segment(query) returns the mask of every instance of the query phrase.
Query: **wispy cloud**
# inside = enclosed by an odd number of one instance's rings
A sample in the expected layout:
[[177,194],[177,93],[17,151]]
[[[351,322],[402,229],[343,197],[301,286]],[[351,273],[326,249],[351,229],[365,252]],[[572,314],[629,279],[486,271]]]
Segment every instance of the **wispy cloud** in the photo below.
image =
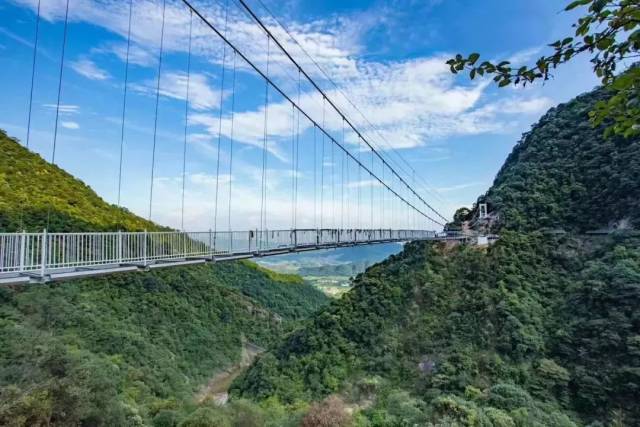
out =
[[[504,132],[510,128],[513,119],[504,116],[511,114],[532,114],[549,105],[549,99],[515,99],[510,104],[502,101],[488,105],[483,97],[490,82],[463,83],[451,74],[445,62],[449,54],[392,62],[377,62],[357,59],[363,48],[360,40],[370,24],[354,22],[358,18],[342,16],[308,22],[288,21],[289,32],[339,86],[335,89],[289,36],[270,19],[264,19],[269,28],[297,59],[323,86],[326,92],[360,128],[366,137],[384,149],[404,149],[423,146],[434,140],[452,136]],[[143,66],[156,66],[160,37],[161,3],[156,1],[141,1],[134,4],[134,23],[131,36],[130,61]],[[76,0],[70,19],[91,22],[126,38],[128,25],[128,5],[116,0]],[[245,55],[264,69],[267,59],[264,32],[237,9],[230,8],[228,38],[242,50]],[[175,51],[185,53],[188,45],[189,13],[180,3],[168,3],[166,11],[164,42],[165,55]],[[238,142],[256,146],[261,145],[264,129],[262,123],[265,107],[259,103],[236,114]],[[215,64],[222,63],[222,42],[196,18],[193,27],[192,54]],[[271,76],[294,97],[295,85],[291,84],[290,77],[297,78],[297,69],[273,45],[269,56]],[[291,132],[291,105],[277,100],[269,105],[269,137],[286,138]],[[219,90],[212,88],[203,74],[193,74],[192,106],[198,110],[215,109],[219,103]],[[175,71],[163,75],[161,85],[162,95],[183,100],[186,92],[186,75]],[[322,98],[308,88],[301,95],[301,105],[316,122],[323,122]],[[224,29],[224,10],[217,2],[199,6],[218,28]],[[47,2],[43,9],[43,16],[51,21],[63,17],[62,2]],[[217,135],[219,123],[211,118],[196,115],[194,123],[203,125],[211,135]],[[126,50],[124,44],[111,42],[96,49],[115,54],[123,60]],[[339,115],[327,115],[326,127],[339,136],[343,124]],[[365,122],[344,98],[343,93],[347,94],[369,120]],[[535,48],[513,54],[514,59],[524,59],[536,54]],[[17,3],[35,8],[35,0],[11,0]],[[304,120],[299,131],[305,132],[312,125]],[[230,129],[228,118],[223,118],[222,129]],[[145,82],[138,89],[153,88],[152,82]],[[365,132],[372,122],[379,130]],[[348,141],[354,143],[354,135],[348,135]]]
[[[170,71],[162,74],[160,84],[160,95],[182,101],[186,101],[187,93],[187,82],[189,86],[189,107],[198,110],[205,110],[218,109],[221,100],[220,91],[212,87],[207,76],[199,73],[191,73],[189,78],[185,72],[175,71]],[[138,92],[155,96],[157,88],[157,80],[150,79],[140,83],[133,83],[129,86]]]
[[458,191],[463,189],[480,187],[483,186],[488,186],[487,182],[474,181],[472,182],[463,183],[450,186],[443,187],[437,188],[437,191],[441,193],[446,193]]
[[98,80],[100,81],[109,79],[111,77],[109,73],[105,70],[99,67],[91,60],[86,58],[82,58],[71,62],[70,65],[73,70],[79,74],[89,79],[94,80]]
[[78,105],[66,104],[60,104],[59,106],[55,104],[43,104],[43,107],[50,110],[54,110],[54,112],[57,108],[61,114],[75,114],[79,112],[80,108]]
[[69,121],[63,121],[59,124],[64,128],[72,130],[76,130],[80,128],[79,124],[77,122]]
[[[150,49],[141,46],[136,44],[132,44],[129,46],[128,59],[129,63],[140,66],[149,67],[157,64],[158,59],[156,54],[152,53]],[[98,54],[109,54],[114,55],[124,62],[127,60],[127,46],[125,42],[108,42],[92,49],[91,48],[91,53]]]
[[513,64],[513,65],[518,66],[524,65],[524,63],[531,60],[543,51],[543,47],[531,47],[533,48],[524,49],[513,54],[507,60]]

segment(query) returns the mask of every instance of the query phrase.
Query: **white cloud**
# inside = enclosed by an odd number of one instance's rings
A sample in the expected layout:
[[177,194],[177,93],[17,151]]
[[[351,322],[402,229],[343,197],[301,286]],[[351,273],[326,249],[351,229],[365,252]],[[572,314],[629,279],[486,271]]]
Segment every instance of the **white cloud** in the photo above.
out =
[[69,121],[61,121],[60,125],[64,128],[72,130],[76,130],[80,128],[79,124],[77,122]]
[[[344,204],[337,192],[334,199],[330,190],[325,192],[323,203],[320,206],[320,193],[316,195],[315,203],[312,194],[300,194],[297,203],[297,224],[299,228],[315,228],[322,212],[324,227],[337,227],[343,224],[345,228],[361,226],[383,227],[381,222],[382,214],[378,209],[374,213],[374,225],[369,225],[371,204],[368,191],[362,191],[359,207],[357,200],[357,191],[352,189],[351,199],[346,193]],[[185,228],[191,231],[205,231],[213,228],[215,183],[215,175],[196,173],[187,176],[185,188]],[[233,230],[255,229],[260,223],[260,208],[261,186],[252,181],[240,180],[236,181],[234,175],[230,223]],[[289,194],[278,190],[289,186],[291,177],[283,171],[268,169],[269,180],[267,187],[269,194],[266,207],[267,229],[288,229],[291,225],[292,200]],[[153,219],[160,223],[179,228],[181,215],[182,177],[156,177]],[[218,230],[226,231],[229,223],[229,176],[221,174],[219,183]],[[147,212],[149,203],[142,198],[137,198],[132,202],[131,209],[135,212]],[[385,209],[386,227],[393,227],[390,222],[393,217],[391,203]],[[403,219],[396,208],[396,229]]]
[[[360,38],[367,24],[354,22],[354,18],[334,17],[305,23],[288,22],[289,30],[306,51],[330,74],[341,90],[333,89],[311,61],[283,30],[267,19],[266,24],[306,70],[322,83],[328,94],[358,126],[370,140],[383,148],[410,148],[425,145],[429,140],[451,136],[505,131],[511,123],[501,117],[518,108],[520,113],[528,114],[539,110],[544,100],[515,101],[503,110],[483,104],[483,96],[489,83],[485,81],[462,85],[450,72],[445,62],[448,54],[389,63],[356,60],[362,48]],[[145,0],[135,3],[130,60],[140,65],[156,67],[160,34],[161,2]],[[128,26],[128,4],[114,0],[76,0],[70,12],[73,21],[88,21],[126,37]],[[263,69],[266,62],[266,38],[263,31],[233,6],[230,10],[228,38]],[[188,44],[189,13],[181,3],[167,3],[164,48],[165,53],[186,51]],[[257,101],[256,107],[237,113],[236,139],[240,142],[256,146],[262,146],[264,107]],[[218,65],[222,62],[222,42],[196,18],[193,27],[192,53]],[[287,138],[291,131],[291,107],[286,101],[269,104],[269,138]],[[272,45],[270,59],[270,75],[294,97],[295,86],[287,78],[297,78],[297,69]],[[204,74],[193,74],[193,107],[200,110],[215,109],[219,103],[219,91],[210,87]],[[181,72],[164,73],[161,86],[163,95],[184,100],[186,76]],[[315,92],[302,92],[301,105],[315,121],[322,123],[322,99]],[[197,5],[218,28],[224,29],[224,8],[215,2],[202,2]],[[43,16],[47,19],[62,19],[65,3],[58,0],[43,5]],[[340,91],[346,92],[367,118],[379,128],[379,132],[364,132],[368,125],[343,97]],[[203,125],[212,136],[218,133],[217,119],[196,115],[194,123]],[[335,114],[327,114],[327,127],[339,137],[343,121]],[[98,49],[125,57],[125,44],[112,42]],[[525,59],[537,53],[537,48],[515,53],[513,59]],[[18,3],[35,7],[35,0],[12,0]],[[227,117],[223,117],[222,129],[230,129]],[[301,132],[311,125],[305,120],[301,120]],[[154,88],[153,82],[145,82],[145,87]],[[277,154],[275,145],[269,149]],[[347,141],[355,142],[352,134]]]
[[348,188],[369,188],[373,186],[374,187],[382,187],[382,185],[378,180],[372,179],[370,180],[366,180],[354,181],[350,182],[345,186]]
[[[189,107],[198,110],[206,110],[217,109],[220,104],[220,91],[212,88],[206,75],[197,73],[191,73],[189,79]],[[187,91],[187,74],[179,71],[170,71],[161,73],[160,90],[160,95],[182,101],[186,101]],[[157,80],[150,79],[140,83],[131,83],[130,87],[138,92],[155,96],[157,88]]]
[[50,110],[54,110],[54,112],[57,108],[61,114],[69,114],[69,115],[78,113],[79,111],[79,106],[75,105],[67,104],[61,104],[58,106],[55,104],[43,104],[43,108],[44,107]]
[[100,81],[109,79],[111,77],[107,71],[100,68],[92,61],[88,59],[84,58],[75,61],[71,61],[70,65],[74,71],[83,76],[89,79],[94,80],[98,80]]
[[470,182],[453,185],[450,186],[437,188],[437,191],[441,193],[456,192],[463,189],[478,187],[483,186],[488,186],[487,182],[472,181],[474,182]]
[[[267,25],[300,63],[321,85],[327,94],[371,142],[382,148],[406,149],[423,146],[448,137],[510,131],[522,115],[540,113],[553,104],[551,99],[532,95],[531,91],[503,91],[500,98],[489,98],[489,80],[470,82],[465,78],[452,76],[445,62],[447,54],[390,62],[363,59],[361,37],[367,26],[376,24],[355,22],[352,18],[334,17],[310,22],[288,22],[289,30],[339,86],[336,90],[284,32],[267,19]],[[215,157],[219,128],[226,137],[231,133],[231,116],[224,110],[221,122],[219,116],[220,90],[212,85],[206,73],[192,72],[190,102],[195,111],[189,114],[189,141],[204,155]],[[74,0],[70,13],[71,22],[89,22],[119,35],[123,40],[104,43],[90,52],[114,55],[125,61],[128,21],[128,3],[120,0]],[[158,63],[161,1],[153,0],[138,0],[133,4],[134,15],[129,59],[131,63],[154,71]],[[264,91],[254,91],[251,99],[243,99],[234,116],[234,140],[257,149],[262,149],[264,138]],[[228,37],[249,58],[263,69],[267,60],[265,52],[266,39],[262,31],[232,7]],[[283,142],[289,141],[294,124],[290,104],[274,95],[268,107],[268,151],[286,163],[287,157]],[[164,47],[165,56],[177,52],[186,53],[188,43],[189,13],[181,2],[167,2]],[[222,61],[222,45],[219,39],[196,18],[193,27],[193,55],[197,63],[219,65]],[[293,99],[297,98],[297,70],[271,44],[270,75]],[[162,70],[161,95],[183,101],[186,95],[186,75],[182,71]],[[307,85],[302,90],[300,105],[318,124],[323,122],[323,99]],[[217,2],[202,0],[197,5],[218,28],[224,28],[224,11]],[[43,1],[43,18],[61,21],[64,11],[64,0]],[[342,137],[342,118],[326,107],[326,127],[339,141]],[[150,79],[132,85],[134,89],[154,95],[156,81]],[[538,53],[538,48],[512,54],[512,61],[527,61]],[[369,125],[343,96],[342,92],[346,93],[378,131],[369,130]],[[359,139],[347,129],[345,137],[349,148],[355,151]],[[206,177],[191,178],[187,185],[206,186]],[[35,9],[38,0],[10,0]],[[304,117],[300,122],[300,132],[308,131],[312,125]],[[61,113],[72,114],[78,111],[76,106],[62,106]],[[246,75],[247,66],[238,61],[239,73]],[[245,200],[254,207],[260,196]],[[254,188],[248,188],[246,193],[254,195]],[[252,219],[255,211],[245,212]]]
[[511,55],[508,59],[510,63],[517,67],[524,65],[538,55],[543,49],[543,47],[533,47],[531,48],[525,49],[517,52]]
[[[129,63],[145,67],[151,67],[157,64],[158,60],[157,53],[152,53],[149,49],[133,43],[129,46],[128,59]],[[127,44],[124,42],[108,42],[98,47],[91,49],[91,53],[102,54],[111,54],[116,56],[124,63],[127,59]]]

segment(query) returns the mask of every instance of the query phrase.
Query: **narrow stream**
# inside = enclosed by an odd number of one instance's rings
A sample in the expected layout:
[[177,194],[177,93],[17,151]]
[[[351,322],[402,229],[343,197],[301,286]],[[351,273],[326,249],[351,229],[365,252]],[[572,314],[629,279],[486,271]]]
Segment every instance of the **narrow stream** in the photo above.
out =
[[249,367],[258,355],[264,351],[264,349],[251,343],[246,342],[243,346],[241,358],[240,362],[231,366],[225,370],[215,375],[195,396],[195,400],[199,403],[209,400],[221,405],[227,404],[228,398],[228,390],[233,381]]

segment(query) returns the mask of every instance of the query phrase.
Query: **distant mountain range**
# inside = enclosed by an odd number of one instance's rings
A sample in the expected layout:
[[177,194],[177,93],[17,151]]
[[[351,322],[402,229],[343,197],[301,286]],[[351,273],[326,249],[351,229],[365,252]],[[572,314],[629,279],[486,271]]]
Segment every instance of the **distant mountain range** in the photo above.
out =
[[303,253],[288,254],[262,259],[258,263],[263,266],[283,273],[295,273],[305,276],[352,276],[365,271],[367,267],[382,261],[392,255],[399,253],[404,245],[400,243],[348,247]]

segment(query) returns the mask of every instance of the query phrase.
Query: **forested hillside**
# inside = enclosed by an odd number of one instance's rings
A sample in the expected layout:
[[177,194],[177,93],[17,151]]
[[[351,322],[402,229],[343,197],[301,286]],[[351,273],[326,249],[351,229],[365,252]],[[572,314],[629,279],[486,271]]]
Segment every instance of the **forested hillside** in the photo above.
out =
[[263,357],[234,387],[237,396],[264,399],[274,395],[285,402],[320,399],[332,393],[340,393],[347,402],[362,408],[363,425],[389,426],[452,422],[472,426],[536,425],[571,426],[598,420],[605,422],[626,421],[622,425],[633,425],[640,417],[640,409],[636,397],[640,382],[639,321],[637,308],[640,304],[640,240],[636,238],[587,242],[567,237],[556,240],[542,236],[505,232],[500,241],[486,253],[471,247],[447,249],[444,245],[410,244],[402,254],[372,268],[357,278],[354,289],[313,318],[305,328],[292,334],[278,350]]
[[257,268],[240,263],[177,268],[147,273],[120,274],[108,277],[49,285],[37,285],[16,289],[0,288],[0,425],[23,426],[68,425],[151,425],[154,417],[179,421],[196,409],[193,394],[214,374],[239,360],[244,341],[267,348],[293,325],[291,321],[307,315],[325,303],[324,295],[306,284],[293,280],[275,280]]
[[604,126],[595,129],[589,121],[588,113],[593,110],[597,102],[608,98],[607,90],[598,89],[550,110],[517,144],[499,172],[485,199],[491,212],[498,214],[498,226],[520,230],[531,230],[548,227],[577,231],[587,231],[616,226],[640,225],[640,140],[619,137],[603,138]]
[[111,231],[120,229],[130,231],[157,230],[161,227],[132,214],[125,209],[109,204],[103,200],[87,185],[58,167],[47,162],[37,154],[29,151],[0,129],[0,196],[0,232],[15,231],[41,231],[44,227],[51,231]]
[[[271,412],[260,409],[247,402],[235,402],[225,409],[229,414],[211,414],[212,402],[195,399],[197,392],[215,375],[239,362],[246,345],[269,348],[276,343],[302,319],[327,303],[327,298],[298,276],[275,273],[246,261],[184,267],[141,273],[119,274],[56,284],[0,287],[0,425],[7,426],[181,426],[200,425],[205,418],[268,416],[278,425],[291,418],[277,406]],[[0,230],[40,229],[46,225],[49,216],[49,230],[153,230],[161,227],[104,202],[85,184],[27,150],[0,132]]]
[[403,252],[357,276],[352,290],[307,321],[305,327],[292,333],[277,349],[262,356],[234,385],[233,396],[268,401],[276,398],[295,407],[304,402],[323,400],[315,408],[314,416],[343,417],[338,425],[381,426],[640,426],[640,405],[637,398],[640,387],[640,237],[632,232],[586,237],[580,233],[555,236],[534,231],[551,227],[580,232],[627,221],[627,225],[638,224],[640,196],[640,151],[638,141],[604,139],[587,121],[587,111],[605,94],[600,89],[550,111],[514,149],[485,198],[498,218],[499,241],[489,248],[423,243],[408,244]]

